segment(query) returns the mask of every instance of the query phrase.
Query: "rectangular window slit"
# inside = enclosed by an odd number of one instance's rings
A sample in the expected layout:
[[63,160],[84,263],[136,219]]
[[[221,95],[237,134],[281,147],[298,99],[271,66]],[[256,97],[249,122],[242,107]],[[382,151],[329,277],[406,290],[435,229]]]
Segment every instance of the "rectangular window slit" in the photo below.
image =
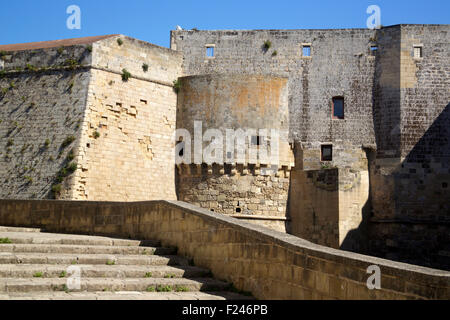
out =
[[303,45],[302,52],[303,57],[310,57],[311,55],[311,46],[309,45]]
[[214,57],[214,49],[216,49],[212,46],[208,46],[207,48],[206,46],[206,56],[209,57]]
[[372,56],[375,56],[377,54],[378,50],[378,46],[371,46],[370,48],[370,52]]
[[332,161],[333,152],[333,148],[332,145],[322,145],[321,148],[321,161]]
[[333,119],[344,119],[344,98],[342,97],[334,97],[332,101],[333,108],[332,109],[333,114],[332,115]]
[[414,46],[414,58],[422,58],[423,56],[423,50],[422,46]]

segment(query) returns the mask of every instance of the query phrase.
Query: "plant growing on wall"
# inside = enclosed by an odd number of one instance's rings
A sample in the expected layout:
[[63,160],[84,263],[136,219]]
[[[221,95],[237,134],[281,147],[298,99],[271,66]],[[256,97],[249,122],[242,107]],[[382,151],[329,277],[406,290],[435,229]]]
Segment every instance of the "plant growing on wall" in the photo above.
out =
[[181,88],[181,81],[178,79],[173,82],[173,87],[175,92],[178,93]]
[[38,68],[30,64],[27,64],[25,69],[29,71],[37,71],[38,69]]
[[73,70],[78,66],[80,65],[78,61],[75,59],[69,58],[71,59],[67,59],[64,63],[64,66],[66,66],[70,68],[72,70]]
[[272,46],[272,42],[270,40],[266,40],[264,43],[263,47],[266,51],[270,49]]
[[118,45],[121,46],[122,46],[123,42],[124,41],[120,38],[118,38],[117,41]]
[[146,72],[147,72],[149,68],[148,64],[144,63],[142,66],[143,71]]
[[123,69],[122,72],[122,81],[126,82],[127,81],[128,81],[131,76],[131,73],[129,72],[125,69]]
[[27,182],[27,184],[32,184],[33,180],[32,177],[28,176],[24,176],[24,177]]

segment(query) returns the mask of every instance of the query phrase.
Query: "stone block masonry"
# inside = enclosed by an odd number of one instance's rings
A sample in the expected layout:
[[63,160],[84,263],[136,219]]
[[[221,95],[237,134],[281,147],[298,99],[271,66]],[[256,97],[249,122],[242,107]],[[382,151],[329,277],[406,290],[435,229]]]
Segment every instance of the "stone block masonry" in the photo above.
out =
[[38,72],[18,71],[7,74],[0,79],[0,126],[0,198],[21,198],[25,199],[53,197],[51,189],[59,172],[70,163],[79,141],[82,132],[81,127],[83,121],[90,74],[85,68],[71,71],[66,70]]
[[[176,199],[175,188],[175,165],[173,151],[173,135],[176,117],[176,94],[173,89],[173,81],[182,75],[181,67],[182,57],[180,53],[120,35],[77,39],[0,47],[4,64],[0,82],[2,90],[0,97],[2,119],[0,125],[1,143],[4,147],[1,157],[5,165],[1,167],[0,176],[3,181],[0,197],[39,198],[55,197],[59,199],[102,200],[121,200],[126,201],[156,199]],[[132,76],[128,79],[123,79],[122,74],[126,71]],[[71,142],[64,146],[66,139]]]
[[[449,124],[450,36],[449,25],[394,25],[377,30],[357,29],[335,30],[244,30],[214,31],[182,30],[171,31],[171,48],[185,53],[184,70],[186,74],[261,74],[288,78],[289,100],[289,129],[296,155],[295,170],[320,170],[327,168],[345,169],[343,180],[355,176],[360,182],[341,194],[339,205],[335,206],[335,193],[319,195],[306,189],[295,180],[299,176],[306,176],[307,172],[292,173],[289,206],[291,222],[294,229],[303,221],[310,222],[314,206],[307,208],[308,204],[316,204],[316,208],[322,209],[322,200],[336,210],[332,214],[339,227],[340,239],[334,241],[352,250],[363,250],[353,247],[360,235],[369,235],[368,251],[372,254],[408,262],[448,269],[450,264],[448,248],[449,212],[448,195],[450,191],[449,170],[450,156],[448,122]],[[333,97],[344,98],[344,113],[341,119],[333,118]],[[326,236],[314,240],[330,243],[326,238],[332,234],[327,223],[315,228]],[[323,161],[321,151],[323,145],[332,146],[332,161]],[[206,57],[206,47],[214,44],[214,58]],[[310,56],[303,56],[303,46],[310,46]],[[299,206],[291,205],[299,198],[304,200]],[[308,224],[298,228],[303,229],[313,228]],[[263,45],[270,40],[270,49]],[[330,208],[321,211],[328,214]]]
[[[258,299],[350,299],[437,299],[448,300],[450,296],[450,276],[449,272],[410,265],[338,250],[314,244],[302,239],[252,224],[246,223],[181,202],[161,201],[133,203],[74,202],[66,201],[32,201],[0,200],[0,226],[44,227],[47,232],[59,232],[81,234],[93,234],[143,240],[152,239],[161,241],[162,246],[174,246],[178,248],[178,253],[192,259],[196,266],[210,269],[214,277],[232,282],[237,289],[250,292]],[[368,290],[366,283],[368,277],[367,268],[372,265],[378,265],[381,270],[381,290]]]
[[[89,86],[89,92],[78,161],[82,167],[75,177],[72,199],[118,200],[131,201],[154,199],[176,199],[175,184],[174,134],[175,128],[177,98],[171,83],[181,75],[181,55],[176,52],[154,46],[126,37],[122,36],[113,38],[94,44],[93,49],[94,54],[92,76]],[[122,69],[127,70],[134,76],[127,81],[122,81]],[[143,64],[148,65],[148,71],[144,70]],[[119,37],[124,42],[118,46]]]
[[[1,197],[74,199],[83,200],[123,200],[181,199],[211,210],[299,235],[317,243],[447,270],[450,264],[448,248],[450,175],[449,37],[449,25],[396,25],[375,30],[361,29],[326,30],[248,30],[216,31],[176,30],[171,33],[171,50],[120,35],[115,35],[27,44],[0,46],[0,97]],[[270,164],[254,161],[204,161],[175,165],[172,134],[178,128],[192,132],[195,121],[201,121],[204,129],[274,128],[289,132],[281,141],[281,159],[275,174],[263,174]],[[261,150],[258,135],[251,147]]]

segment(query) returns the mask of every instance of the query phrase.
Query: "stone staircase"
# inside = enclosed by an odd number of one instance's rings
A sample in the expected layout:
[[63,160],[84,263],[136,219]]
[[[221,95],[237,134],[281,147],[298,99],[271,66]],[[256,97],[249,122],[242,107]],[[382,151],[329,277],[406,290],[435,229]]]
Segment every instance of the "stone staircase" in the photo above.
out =
[[213,279],[209,271],[191,265],[189,260],[176,255],[176,248],[161,248],[159,241],[143,241],[116,239],[105,237],[43,233],[40,229],[0,227],[0,300],[11,300],[15,299],[26,300],[139,300],[223,300],[227,299],[238,300],[251,298],[235,292],[230,284]]

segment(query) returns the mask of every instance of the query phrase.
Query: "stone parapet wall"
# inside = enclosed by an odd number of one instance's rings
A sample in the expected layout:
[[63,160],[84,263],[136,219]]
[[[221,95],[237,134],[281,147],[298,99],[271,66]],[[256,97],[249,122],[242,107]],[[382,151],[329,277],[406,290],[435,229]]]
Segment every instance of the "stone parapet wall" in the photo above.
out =
[[[290,171],[265,172],[264,169],[271,169],[241,166],[224,168],[223,166],[182,166],[178,169],[177,188],[178,199],[211,211],[237,217],[240,219],[264,225],[279,231],[286,232],[288,222],[287,213],[287,206],[290,181],[289,177]],[[192,167],[198,168],[193,172]]]
[[[197,208],[186,203],[165,201],[132,203],[72,202],[62,201],[34,201],[0,200],[0,226],[42,227],[49,232],[56,232],[103,235],[128,238],[161,240],[164,246],[176,246],[179,253],[193,259],[196,265],[210,269],[215,277],[232,282],[239,290],[250,291],[256,298],[263,299],[441,299],[445,300],[450,298],[450,272],[425,268],[319,246],[298,238]],[[372,265],[380,266],[381,273],[381,290],[369,290],[366,285],[368,277],[367,268]]]
[[[177,189],[178,199],[215,212],[233,216],[237,216],[241,219],[265,225],[279,231],[286,232],[288,195],[289,191],[289,172],[280,171],[279,174],[261,174],[261,169],[241,167],[235,168],[228,168],[231,172],[225,172],[221,166],[206,167],[199,167],[198,175],[184,170],[178,170]],[[206,171],[210,169],[210,174]]]
[[92,60],[92,44],[85,44],[83,45],[77,45],[62,47],[46,48],[30,50],[8,51],[3,52],[1,59],[3,62],[3,71],[7,72],[38,71],[44,71],[47,69],[60,69],[65,67],[72,68],[83,66],[91,66]]
[[[163,47],[157,46],[150,43],[122,35],[117,35],[95,43],[93,45],[93,50],[92,67],[107,71],[114,72],[121,74],[124,68],[131,73],[132,77],[154,82],[172,87],[174,81],[183,74],[182,68],[183,54],[179,52]],[[144,70],[144,63],[148,66],[148,70]]]

